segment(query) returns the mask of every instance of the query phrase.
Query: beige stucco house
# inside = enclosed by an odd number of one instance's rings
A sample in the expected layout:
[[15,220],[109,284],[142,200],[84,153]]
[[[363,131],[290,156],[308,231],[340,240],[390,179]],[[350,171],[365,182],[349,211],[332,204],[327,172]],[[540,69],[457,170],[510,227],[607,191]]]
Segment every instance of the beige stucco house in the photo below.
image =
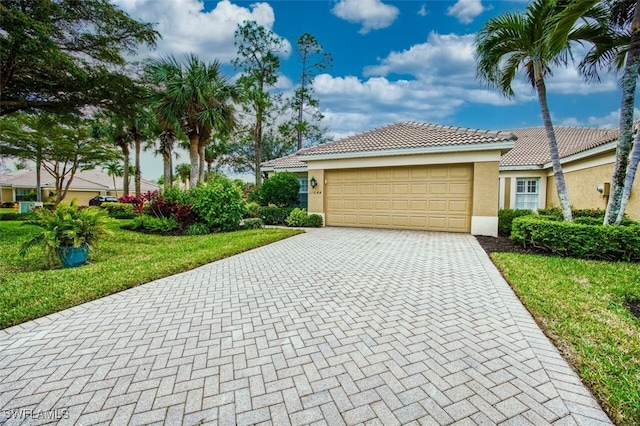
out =
[[[570,201],[574,208],[583,209],[605,209],[608,201],[609,187],[613,170],[618,133],[618,129],[601,129],[557,126],[555,131]],[[510,130],[519,137],[514,148],[503,156],[500,163],[500,208],[516,208],[535,209],[559,205],[549,152],[546,133],[543,127]],[[640,185],[635,184],[626,212],[633,219],[640,220]]]
[[263,171],[270,173],[285,170],[303,174],[305,165],[308,179],[308,211],[323,216],[327,226],[367,227],[458,232],[469,232],[480,235],[497,235],[497,219],[499,196],[498,174],[500,157],[513,147],[516,138],[511,132],[493,132],[410,122],[401,122],[299,151],[296,157],[286,157],[263,164]]
[[[114,187],[113,178],[101,170],[95,169],[77,172],[70,186],[65,200],[76,199],[79,205],[88,205],[89,200],[97,195],[114,195],[123,196],[123,177],[116,177],[115,189]],[[25,169],[16,171],[0,173],[0,204],[14,202],[23,201],[30,193],[34,193],[36,188],[36,173],[34,169]],[[55,193],[55,179],[43,169],[41,175],[42,201],[54,201]],[[153,192],[159,189],[158,184],[142,179],[141,184],[142,193],[149,191]],[[133,176],[130,180],[130,188],[133,189]]]
[[[284,171],[296,172],[301,180],[301,197],[308,196],[308,212],[321,214],[329,226],[356,226],[458,232],[468,232],[481,235],[497,235],[497,213],[499,208],[526,208],[534,210],[559,204],[553,175],[545,129],[541,127],[492,132],[416,123],[401,122],[300,151],[295,154],[263,163],[262,170],[268,174]],[[617,129],[604,129],[565,127],[559,126],[556,132],[571,203],[576,208],[605,208],[615,156]],[[640,219],[640,187],[636,184],[626,212],[631,218]]]

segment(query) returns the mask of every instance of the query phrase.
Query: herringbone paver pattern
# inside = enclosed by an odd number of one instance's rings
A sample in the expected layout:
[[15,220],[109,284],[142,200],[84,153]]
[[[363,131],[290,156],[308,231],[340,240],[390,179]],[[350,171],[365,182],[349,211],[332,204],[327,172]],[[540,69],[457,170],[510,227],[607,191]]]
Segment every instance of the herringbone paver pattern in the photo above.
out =
[[609,419],[543,334],[471,236],[420,232],[324,228],[251,251],[0,332],[0,419],[7,424],[182,424],[186,425],[209,424],[385,424],[610,424]]

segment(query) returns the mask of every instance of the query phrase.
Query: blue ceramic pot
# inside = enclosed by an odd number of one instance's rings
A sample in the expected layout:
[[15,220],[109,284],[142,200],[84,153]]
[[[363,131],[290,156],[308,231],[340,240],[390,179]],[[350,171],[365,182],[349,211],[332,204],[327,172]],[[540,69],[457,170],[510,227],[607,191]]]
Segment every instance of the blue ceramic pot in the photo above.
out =
[[62,263],[64,268],[73,267],[84,265],[87,261],[89,248],[88,244],[85,243],[78,247],[68,246],[62,246],[57,249],[59,257]]

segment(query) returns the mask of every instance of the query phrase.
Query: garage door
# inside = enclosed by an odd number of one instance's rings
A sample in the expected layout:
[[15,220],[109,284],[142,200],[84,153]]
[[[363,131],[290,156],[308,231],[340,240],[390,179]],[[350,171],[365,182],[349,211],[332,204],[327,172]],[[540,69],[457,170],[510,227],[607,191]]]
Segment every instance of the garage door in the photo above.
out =
[[324,171],[327,180],[326,193],[326,224],[332,226],[345,226],[424,230],[458,232],[469,232],[472,200],[473,167],[469,163],[460,165],[396,167],[332,170]]

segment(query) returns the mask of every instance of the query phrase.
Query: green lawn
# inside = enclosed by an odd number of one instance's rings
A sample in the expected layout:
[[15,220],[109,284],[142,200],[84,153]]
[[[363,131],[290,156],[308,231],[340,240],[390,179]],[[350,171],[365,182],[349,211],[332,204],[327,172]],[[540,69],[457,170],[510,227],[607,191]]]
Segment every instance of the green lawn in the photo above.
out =
[[633,316],[626,307],[627,301],[640,300],[640,264],[603,262],[507,253],[493,253],[492,258],[522,301],[555,344],[578,371],[583,381],[600,401],[604,409],[616,424],[640,424],[640,320]]
[[115,235],[103,239],[90,257],[90,263],[78,268],[45,270],[46,258],[40,250],[34,249],[23,259],[18,254],[19,244],[40,229],[31,225],[23,226],[21,221],[0,222],[0,329],[55,312],[160,278],[191,269],[198,266],[301,233],[297,230],[271,228],[201,236],[163,236],[142,234],[120,229],[120,225],[129,222],[119,221],[109,225]]

